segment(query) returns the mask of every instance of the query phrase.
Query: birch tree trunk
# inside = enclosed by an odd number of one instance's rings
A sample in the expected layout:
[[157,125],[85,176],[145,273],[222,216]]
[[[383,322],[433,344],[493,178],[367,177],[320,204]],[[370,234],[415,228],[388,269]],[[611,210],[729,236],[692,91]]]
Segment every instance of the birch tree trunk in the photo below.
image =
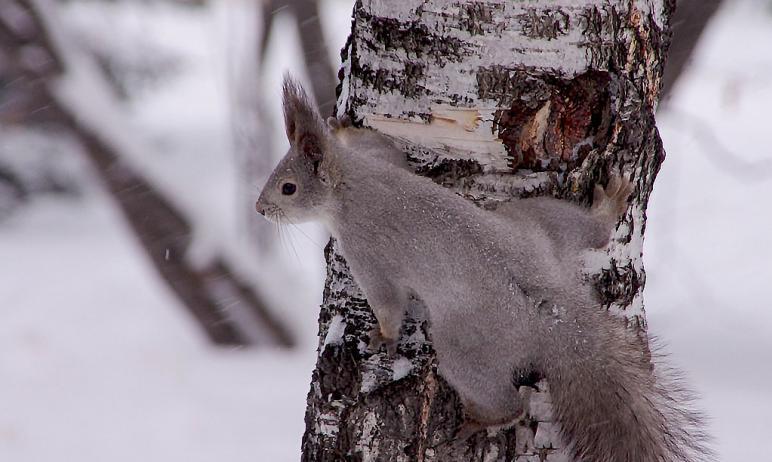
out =
[[[492,0],[472,2],[457,0],[357,0],[351,36],[345,49],[337,112],[398,139],[416,170],[484,207],[495,207],[495,202],[516,197],[547,194],[588,205],[593,184],[606,181],[610,172],[624,172],[636,184],[631,206],[615,232],[609,248],[591,258],[587,276],[599,291],[605,309],[626,318],[631,329],[646,330],[642,296],[645,275],[641,260],[646,205],[664,153],[654,120],[669,33],[668,22],[674,7],[673,0],[534,0],[527,2]],[[548,383],[519,387],[529,414],[523,421],[507,429],[483,432],[460,444],[452,437],[463,416],[455,393],[436,372],[436,362],[424,321],[408,320],[396,358],[366,352],[367,333],[376,321],[334,241],[326,250],[328,273],[320,317],[319,354],[308,398],[302,460],[427,461],[547,461],[567,460],[556,424],[550,421]]]

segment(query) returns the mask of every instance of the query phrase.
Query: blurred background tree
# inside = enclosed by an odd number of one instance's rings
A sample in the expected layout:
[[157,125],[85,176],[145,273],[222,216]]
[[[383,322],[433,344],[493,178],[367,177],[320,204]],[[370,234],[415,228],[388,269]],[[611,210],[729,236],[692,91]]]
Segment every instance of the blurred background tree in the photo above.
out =
[[[108,16],[132,12],[113,5],[116,11],[107,10],[107,16],[119,24],[108,33],[88,22],[59,23],[60,4],[23,0],[10,0],[3,6],[0,39],[2,48],[4,92],[8,95],[1,113],[3,124],[56,131],[75,140],[90,159],[161,278],[170,286],[212,342],[229,346],[274,344],[287,347],[293,345],[293,331],[275,316],[260,293],[260,282],[240,273],[227,255],[216,253],[197,263],[190,255],[196,230],[174,193],[154,184],[154,177],[131,163],[130,157],[150,157],[155,147],[125,139],[137,139],[129,124],[121,120],[122,114],[142,96],[184,71],[185,60],[160,41],[143,35],[132,23]],[[314,0],[256,2],[254,9],[259,18],[260,30],[255,34],[254,57],[234,79],[243,79],[244,85],[235,84],[233,124],[234,143],[242,166],[244,184],[260,183],[272,166],[271,133],[261,105],[260,70],[264,68],[266,50],[277,12],[290,16],[297,23],[304,62],[320,107],[330,111],[334,103],[335,76]],[[55,171],[49,159],[41,159],[35,167],[21,171],[0,165],[3,188],[0,210],[9,211],[31,192],[71,193],[76,187]],[[243,193],[249,232],[265,253],[276,242],[265,223],[256,224],[249,193]],[[70,7],[96,19],[102,6],[93,1],[70,0]],[[105,1],[113,3],[160,3],[164,1],[193,9],[206,7],[206,1],[160,0],[155,2]],[[86,98],[80,93],[68,100],[56,88],[69,85],[75,90],[96,90]],[[259,256],[248,244],[243,251]],[[94,114],[94,107],[110,112]]]

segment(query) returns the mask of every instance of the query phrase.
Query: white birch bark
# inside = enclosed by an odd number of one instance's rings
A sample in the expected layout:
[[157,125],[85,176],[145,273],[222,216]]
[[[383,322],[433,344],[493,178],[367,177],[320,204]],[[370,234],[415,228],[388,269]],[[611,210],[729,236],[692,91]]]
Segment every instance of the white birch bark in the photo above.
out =
[[[642,291],[645,279],[641,258],[646,206],[655,176],[664,157],[653,114],[657,103],[673,2],[664,0],[533,0],[529,1],[491,0],[470,2],[455,0],[359,0],[355,6],[352,33],[345,51],[337,111],[400,140],[416,170],[485,207],[507,198],[546,194],[587,204],[594,183],[605,182],[610,172],[625,172],[636,185],[632,207],[614,234],[612,245],[589,260],[587,271],[606,308],[628,319],[631,328],[645,330]],[[327,247],[328,275],[320,319],[319,357],[308,399],[302,460],[433,460],[528,461],[565,460],[556,424],[551,420],[547,382],[520,387],[529,411],[525,420],[510,428],[482,433],[464,443],[453,442],[452,434],[461,421],[461,408],[454,393],[437,374],[425,323],[408,321],[396,360],[365,352],[367,331],[376,322],[334,242]]]

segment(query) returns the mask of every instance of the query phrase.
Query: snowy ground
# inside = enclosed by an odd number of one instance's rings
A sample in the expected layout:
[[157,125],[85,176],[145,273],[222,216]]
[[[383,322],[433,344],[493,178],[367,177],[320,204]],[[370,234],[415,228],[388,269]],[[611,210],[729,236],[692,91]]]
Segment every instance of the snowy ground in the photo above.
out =
[[0,274],[4,274],[0,290],[0,378],[0,461],[222,461],[289,460],[297,458],[309,371],[314,367],[310,349],[291,353],[275,351],[215,351],[208,347],[167,289],[160,284],[105,195],[95,191],[82,201],[42,200],[0,228]]
[[[306,395],[314,358],[314,304],[300,304],[288,313],[306,337],[297,351],[219,351],[210,349],[168,290],[159,283],[106,193],[90,178],[80,198],[40,198],[0,225],[0,461],[28,462],[69,461],[297,461]],[[723,461],[765,460],[765,441],[772,432],[772,316],[766,289],[772,281],[770,236],[772,209],[764,200],[772,196],[772,151],[766,139],[772,95],[772,57],[759,52],[772,44],[772,14],[758,1],[737,1],[713,23],[690,71],[658,118],[668,155],[652,198],[644,253],[648,276],[646,299],[651,331],[669,343],[674,362],[686,369],[710,416]],[[167,153],[168,168],[189,163],[193,168],[175,177],[181,190],[194,183],[206,207],[226,222],[236,213],[223,207],[235,193],[232,158],[217,152],[229,149],[224,68],[225,58],[216,52],[231,32],[221,5],[208,18],[188,17],[176,32],[209,44],[207,49],[167,38],[172,46],[184,46],[199,60],[182,82],[135,109],[131,120],[146,139]],[[307,297],[319,300],[321,248],[297,235],[299,257],[287,252],[288,263],[302,263],[305,278],[318,281]],[[347,2],[331,2],[339,13],[323,16],[336,50],[345,38]],[[275,43],[270,58],[277,70],[265,79],[275,89],[283,67],[298,68]],[[180,104],[204,95],[213,106]],[[276,95],[267,95],[270,104],[276,106]]]

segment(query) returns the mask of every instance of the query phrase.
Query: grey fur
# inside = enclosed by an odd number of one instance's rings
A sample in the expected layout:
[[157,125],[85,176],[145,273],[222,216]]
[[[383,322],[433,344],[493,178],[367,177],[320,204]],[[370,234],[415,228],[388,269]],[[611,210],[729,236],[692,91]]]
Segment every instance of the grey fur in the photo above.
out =
[[[374,152],[394,152],[394,148],[377,134],[332,123],[323,124],[301,88],[287,77],[284,88],[284,106],[291,149],[268,180],[256,207],[270,219],[285,218],[295,222],[313,219],[322,221],[339,241],[350,268],[378,319],[379,327],[372,335],[371,348],[384,343],[394,352],[409,297],[417,297],[426,306],[440,374],[459,392],[469,422],[485,426],[510,422],[523,413],[514,381],[514,372],[534,368],[548,379],[556,417],[575,458],[590,462],[652,462],[691,461],[707,455],[698,415],[689,410],[686,394],[663,365],[653,365],[645,342],[602,309],[592,288],[580,278],[578,255],[582,250],[607,244],[611,229],[625,209],[632,188],[627,181],[613,176],[606,188],[597,186],[591,210],[549,198],[519,200],[502,205],[496,213],[484,210],[448,190],[378,157]],[[292,195],[281,194],[283,183],[295,182],[298,191]]]

